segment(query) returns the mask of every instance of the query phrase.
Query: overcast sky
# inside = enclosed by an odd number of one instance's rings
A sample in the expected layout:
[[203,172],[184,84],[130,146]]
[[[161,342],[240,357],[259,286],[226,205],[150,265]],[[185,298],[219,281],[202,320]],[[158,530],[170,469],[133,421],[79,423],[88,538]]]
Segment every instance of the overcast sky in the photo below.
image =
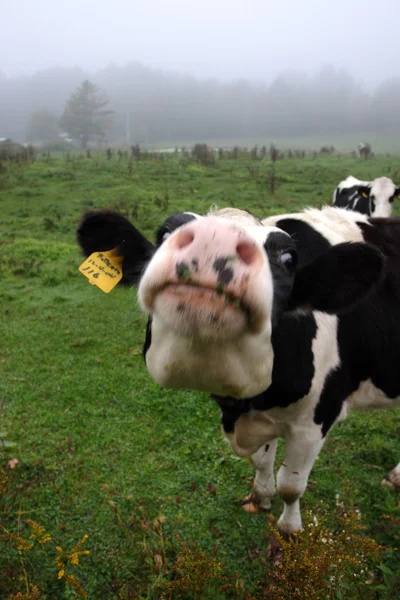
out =
[[0,71],[9,76],[28,74],[53,66],[80,66],[91,71],[104,67],[111,62],[122,65],[130,61],[139,61],[148,66],[193,74],[202,78],[213,77],[224,80],[241,78],[268,81],[284,70],[297,70],[312,74],[322,65],[329,63],[346,69],[368,88],[389,77],[400,77],[400,0],[58,0],[0,0]]

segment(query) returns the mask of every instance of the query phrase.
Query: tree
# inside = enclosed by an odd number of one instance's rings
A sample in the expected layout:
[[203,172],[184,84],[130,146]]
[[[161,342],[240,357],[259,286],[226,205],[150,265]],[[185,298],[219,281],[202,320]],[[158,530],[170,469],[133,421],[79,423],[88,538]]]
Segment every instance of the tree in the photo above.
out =
[[27,136],[27,141],[34,143],[42,142],[43,143],[51,142],[57,139],[59,129],[58,124],[58,120],[55,114],[46,109],[38,109],[33,111],[30,115],[28,123]]
[[377,89],[373,97],[371,109],[371,123],[379,131],[389,132],[394,130],[397,133],[400,129],[400,118],[398,101],[400,90],[400,78],[394,78],[384,81]]
[[113,111],[103,109],[109,102],[101,93],[98,87],[86,79],[70,97],[65,106],[63,115],[60,120],[60,124],[68,133],[71,137],[80,141],[82,148],[86,148],[89,140],[93,138],[103,138],[105,134],[105,130],[110,126],[111,122],[110,116]]

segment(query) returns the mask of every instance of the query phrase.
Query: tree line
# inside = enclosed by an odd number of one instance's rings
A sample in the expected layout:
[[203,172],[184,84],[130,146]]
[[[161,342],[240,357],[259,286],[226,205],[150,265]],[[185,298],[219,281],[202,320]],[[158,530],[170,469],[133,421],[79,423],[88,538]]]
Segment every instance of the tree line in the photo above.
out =
[[215,138],[232,138],[288,136],[358,132],[400,132],[400,111],[398,100],[400,89],[400,77],[386,81],[370,93],[365,91],[347,71],[326,65],[312,76],[291,72],[283,73],[269,84],[257,84],[243,80],[227,83],[211,80],[201,81],[191,76],[164,72],[146,67],[138,63],[130,63],[123,67],[112,65],[93,74],[86,73],[79,68],[52,68],[29,77],[7,78],[0,74],[0,137],[8,137],[20,141],[26,141],[33,114],[53,123],[53,130],[67,129],[64,117],[70,100],[85,80],[90,80],[105,103],[98,110],[104,111],[100,134],[107,143],[123,144],[203,140]]

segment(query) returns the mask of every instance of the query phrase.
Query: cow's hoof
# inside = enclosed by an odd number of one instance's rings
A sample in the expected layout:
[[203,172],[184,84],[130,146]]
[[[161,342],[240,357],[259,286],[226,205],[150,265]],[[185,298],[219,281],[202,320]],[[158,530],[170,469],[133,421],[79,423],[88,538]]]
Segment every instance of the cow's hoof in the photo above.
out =
[[261,512],[269,510],[271,507],[271,502],[270,498],[266,498],[261,501],[257,499],[253,492],[249,494],[249,495],[239,501],[245,511],[250,514],[257,514]]
[[393,489],[396,490],[400,490],[400,466],[396,466],[392,471],[388,473],[382,481],[382,484],[387,485]]
[[281,516],[277,523],[277,528],[282,538],[287,541],[296,538],[296,534],[302,531],[302,524],[300,515],[301,514],[297,513],[292,516],[291,521],[283,520]]

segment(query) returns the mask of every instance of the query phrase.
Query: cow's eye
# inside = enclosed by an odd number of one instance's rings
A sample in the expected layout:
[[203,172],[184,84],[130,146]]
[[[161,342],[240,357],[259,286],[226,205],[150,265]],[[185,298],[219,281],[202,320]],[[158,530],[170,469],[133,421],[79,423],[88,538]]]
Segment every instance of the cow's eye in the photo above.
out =
[[167,231],[163,234],[162,238],[162,242],[163,242],[172,234],[168,231]]
[[282,263],[289,269],[295,268],[297,261],[296,253],[293,251],[287,251],[282,253],[280,258]]

